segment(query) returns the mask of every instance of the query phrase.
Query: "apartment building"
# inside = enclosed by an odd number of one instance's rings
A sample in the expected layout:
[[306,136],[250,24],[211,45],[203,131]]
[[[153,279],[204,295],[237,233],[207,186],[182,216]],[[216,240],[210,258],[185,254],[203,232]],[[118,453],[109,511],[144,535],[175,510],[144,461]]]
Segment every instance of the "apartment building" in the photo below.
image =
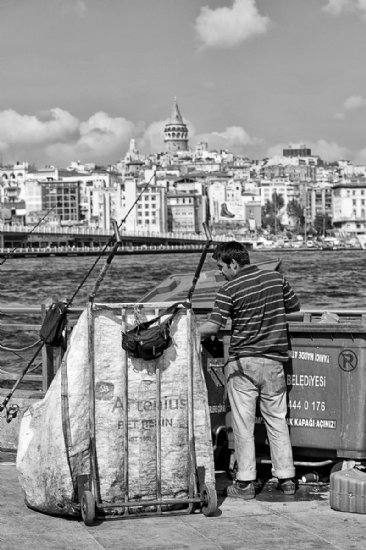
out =
[[333,216],[333,188],[330,183],[316,184],[313,183],[308,186],[307,193],[307,212],[309,221],[313,222],[318,215],[324,215],[330,218],[334,217]]
[[[123,227],[129,231],[167,232],[167,195],[165,182],[158,179],[151,180],[152,171],[145,171],[145,180],[139,180],[131,176],[125,178],[117,183],[114,207],[115,218],[120,221],[130,212]],[[150,180],[150,183],[143,193],[137,204],[133,207],[134,203],[141,192]]]
[[25,192],[26,215],[27,219],[32,220],[40,219],[47,211],[51,210],[53,216],[60,220],[61,225],[73,224],[81,222],[80,199],[80,181],[76,179],[72,179],[67,181],[60,180],[50,181],[28,180],[26,185]]
[[333,210],[332,214],[334,227],[347,236],[355,236],[358,234],[366,234],[366,178],[356,178],[333,185]]

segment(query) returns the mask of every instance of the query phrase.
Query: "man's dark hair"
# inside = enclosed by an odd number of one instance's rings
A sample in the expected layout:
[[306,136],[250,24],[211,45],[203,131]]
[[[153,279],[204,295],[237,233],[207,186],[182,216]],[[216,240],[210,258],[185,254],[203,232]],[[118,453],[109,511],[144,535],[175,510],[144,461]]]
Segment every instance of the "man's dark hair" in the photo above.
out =
[[248,251],[245,246],[241,243],[236,241],[230,241],[228,242],[222,243],[217,246],[213,254],[213,259],[217,261],[221,261],[228,265],[234,260],[238,263],[239,266],[250,264],[250,260]]

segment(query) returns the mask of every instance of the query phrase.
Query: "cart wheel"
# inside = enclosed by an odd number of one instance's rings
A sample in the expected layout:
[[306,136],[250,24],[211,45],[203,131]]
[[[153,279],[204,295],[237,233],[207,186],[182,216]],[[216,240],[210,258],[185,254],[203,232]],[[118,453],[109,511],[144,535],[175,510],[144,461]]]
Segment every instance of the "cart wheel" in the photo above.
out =
[[96,518],[96,512],[95,499],[91,491],[87,490],[83,492],[81,499],[81,513],[85,526],[89,526],[93,525]]
[[217,509],[217,494],[215,489],[212,485],[208,485],[204,484],[201,491],[201,498],[202,506],[201,508],[203,513],[206,517],[212,515]]

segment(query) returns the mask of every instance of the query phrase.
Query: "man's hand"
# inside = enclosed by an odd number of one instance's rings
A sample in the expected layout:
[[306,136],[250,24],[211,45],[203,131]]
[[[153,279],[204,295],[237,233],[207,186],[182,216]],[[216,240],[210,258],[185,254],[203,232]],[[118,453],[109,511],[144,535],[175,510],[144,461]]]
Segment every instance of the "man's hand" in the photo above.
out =
[[221,327],[217,324],[209,321],[205,322],[199,326],[199,332],[201,336],[202,339],[206,338],[210,336],[215,335],[219,332]]

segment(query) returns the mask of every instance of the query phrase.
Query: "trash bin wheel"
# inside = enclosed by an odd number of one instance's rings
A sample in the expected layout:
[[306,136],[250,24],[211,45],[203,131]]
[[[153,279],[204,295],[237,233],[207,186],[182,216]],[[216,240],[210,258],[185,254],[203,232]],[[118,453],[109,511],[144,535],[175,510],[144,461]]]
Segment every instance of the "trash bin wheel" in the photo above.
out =
[[95,499],[91,491],[87,490],[83,492],[81,499],[81,513],[83,521],[86,526],[90,526],[94,524],[96,517],[96,510]]
[[208,485],[204,484],[201,490],[201,500],[202,504],[201,509],[203,513],[206,517],[212,515],[216,511],[217,507],[217,494],[215,489],[212,485]]
[[332,467],[330,471],[330,475],[337,472],[342,470],[343,465],[343,461],[342,460],[340,461],[335,463]]

